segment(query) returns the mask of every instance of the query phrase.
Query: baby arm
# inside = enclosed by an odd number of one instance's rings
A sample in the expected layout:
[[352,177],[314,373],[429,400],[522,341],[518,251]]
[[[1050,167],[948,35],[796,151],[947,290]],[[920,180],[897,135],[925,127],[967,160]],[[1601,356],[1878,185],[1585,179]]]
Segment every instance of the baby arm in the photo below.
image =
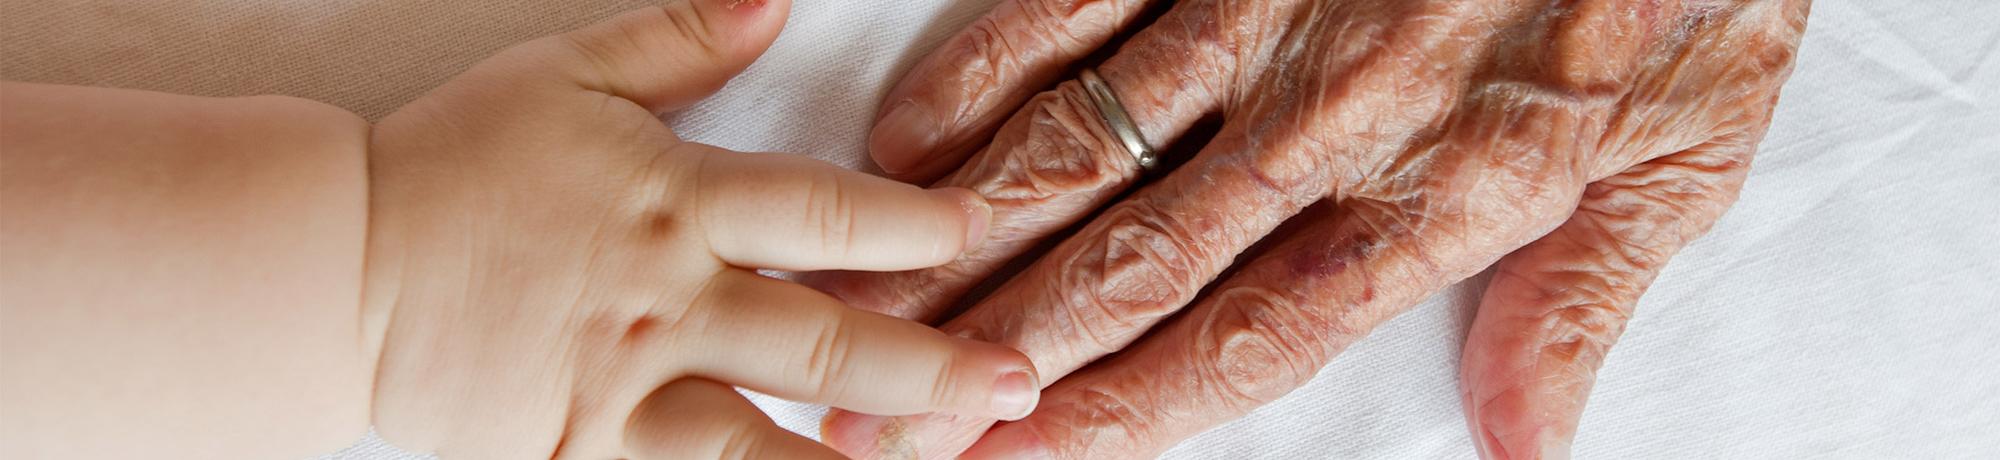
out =
[[4,359],[0,456],[18,458],[80,457],[293,458],[343,447],[367,429],[374,349],[358,315],[367,219],[366,149],[370,125],[355,115],[324,104],[286,97],[207,98],[123,90],[0,82],[0,312],[0,359]]

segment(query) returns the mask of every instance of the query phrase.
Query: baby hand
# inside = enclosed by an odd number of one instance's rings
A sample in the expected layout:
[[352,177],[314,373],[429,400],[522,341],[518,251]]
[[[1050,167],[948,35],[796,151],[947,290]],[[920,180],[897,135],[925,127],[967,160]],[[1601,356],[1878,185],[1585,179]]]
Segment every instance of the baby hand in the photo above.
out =
[[406,448],[435,451],[449,458],[838,457],[836,453],[776,426],[730,387],[738,386],[790,399],[885,415],[939,412],[1016,419],[1034,408],[1040,385],[1027,359],[1011,349],[945,335],[921,325],[852,309],[812,289],[757,274],[754,270],[906,270],[948,263],[981,239],[992,211],[980,197],[963,189],[924,190],[790,155],[742,153],[680,140],[656,115],[685,107],[715,91],[769,46],[786,20],[787,0],[685,0],[630,13],[582,30],[528,42],[501,53],[378,123],[370,143],[370,227],[364,314],[381,345],[373,418],[383,436]]

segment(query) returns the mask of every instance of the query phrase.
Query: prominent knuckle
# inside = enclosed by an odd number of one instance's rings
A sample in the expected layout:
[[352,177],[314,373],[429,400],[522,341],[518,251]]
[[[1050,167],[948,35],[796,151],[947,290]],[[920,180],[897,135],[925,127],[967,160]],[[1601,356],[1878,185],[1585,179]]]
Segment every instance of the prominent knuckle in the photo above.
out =
[[1599,242],[1586,248],[1594,253],[1598,264],[1610,269],[1626,272],[1649,271],[1665,265],[1672,255],[1662,247],[1670,237],[1664,235],[1667,225],[1678,225],[1672,222],[1659,222],[1646,215],[1596,213],[1593,218],[1597,221],[1589,227],[1599,233],[1595,240]]
[[1616,97],[1630,83],[1632,64],[1644,51],[1643,40],[1631,38],[1605,39],[1602,30],[1625,30],[1648,27],[1643,16],[1627,14],[1611,2],[1579,2],[1568,18],[1549,21],[1544,44],[1531,45],[1529,49],[1542,54],[1539,64],[1547,78],[1563,87],[1589,94]]
[[989,197],[1001,200],[1040,201],[1070,197],[1099,197],[1128,183],[1137,175],[1136,161],[1105,127],[1095,108],[1077,84],[1072,82],[1064,84],[1056,90],[1038,95],[1019,116],[1005,127],[1002,136],[1021,140],[999,154]]
[[1536,305],[1548,305],[1547,311],[1552,311],[1559,306],[1614,303],[1617,299],[1636,298],[1642,286],[1627,281],[1634,278],[1633,272],[1625,268],[1609,265],[1596,257],[1589,260],[1525,270],[1515,264],[1504,265],[1501,275],[1518,278],[1518,282],[1527,287],[1521,300]]
[[1239,287],[1217,295],[1222,307],[1200,324],[1202,345],[1194,348],[1198,355],[1193,357],[1207,375],[1203,380],[1217,394],[1240,406],[1251,407],[1268,402],[1309,380],[1330,355],[1329,347],[1350,342],[1361,334],[1348,324],[1315,314],[1280,293],[1260,288]]
[[1597,364],[1622,333],[1629,316],[1625,310],[1611,303],[1602,301],[1588,301],[1555,307],[1539,319],[1544,334],[1539,344],[1542,354],[1562,358],[1566,361]]
[[976,21],[968,27],[971,39],[967,44],[975,51],[969,55],[982,57],[993,69],[1026,70],[1024,59],[1031,56],[1040,57],[1036,51],[1052,45],[1063,49],[1085,51],[1094,47],[1098,41],[1081,38],[1075,32],[1081,30],[1110,30],[1109,25],[1081,24],[1074,20],[1107,21],[1121,16],[1119,3],[1093,0],[1015,0]]
[[[1236,157],[1230,165],[1239,169],[1262,194],[1283,198],[1299,208],[1328,196],[1337,188],[1341,178],[1337,177],[1331,155],[1326,153],[1328,149],[1318,148],[1310,137],[1301,135],[1286,139],[1264,140],[1272,149],[1255,154]],[[1240,138],[1233,141],[1243,142]]]
[[1719,155],[1694,155],[1693,158],[1675,157],[1675,163],[1639,165],[1623,174],[1609,178],[1588,190],[1593,199],[1584,204],[1592,211],[1641,217],[1660,224],[1659,228],[1677,228],[1679,223],[1707,220],[1684,218],[1717,215],[1733,202],[1743,174],[1748,171],[1740,160]]
[[1147,415],[1155,412],[1144,407],[1140,407],[1122,396],[1118,388],[1094,384],[1078,389],[1078,395],[1066,409],[1075,416],[1063,417],[1072,432],[1087,433],[1102,437],[1117,437],[1116,433],[1137,433],[1146,431],[1151,422]]
[[1107,226],[1102,260],[1103,282],[1099,288],[1100,300],[1109,305],[1143,309],[1188,297],[1187,287],[1195,283],[1191,278],[1198,269],[1195,265],[1200,256],[1185,232],[1177,229],[1171,222],[1158,216],[1143,217],[1147,212],[1132,211],[1117,217]]
[[1175,219],[1151,206],[1127,203],[1111,208],[1102,218],[1102,231],[1091,237],[1091,243],[1078,251],[1076,263],[1068,265],[1084,269],[1066,271],[1062,288],[1064,292],[1087,294],[1087,305],[1102,321],[1085,321],[1086,326],[1114,325],[1126,329],[1151,322],[1171,312],[1192,295],[1200,284],[1199,275],[1207,271],[1201,266],[1208,257],[1199,249],[1201,242]]
[[1016,65],[1018,52],[1012,45],[1005,29],[1005,25],[992,16],[985,16],[968,25],[965,57],[971,58],[960,63],[961,83],[979,83],[980,87],[971,89],[989,89],[997,83],[999,73]]
[[1597,363],[1622,332],[1630,317],[1630,304],[1644,287],[1628,273],[1614,273],[1610,276],[1598,268],[1577,268],[1529,273],[1504,272],[1502,276],[1515,277],[1530,288],[1524,292],[1526,297],[1512,300],[1542,306],[1532,317],[1536,340],[1534,346],[1544,354],[1559,358],[1566,362]]
[[1589,220],[1581,225],[1586,247],[1596,252],[1605,263],[1626,271],[1657,270],[1671,258],[1675,249],[1708,229],[1714,218],[1727,207],[1730,197],[1717,197],[1728,192],[1701,181],[1686,179],[1671,179],[1639,187],[1593,186],[1590,197],[1579,209]]
[[1131,17],[1132,1],[1080,0],[1019,0],[1021,11],[1028,16],[1023,25],[1034,31],[1036,37],[1044,40],[1055,41],[1065,49],[1086,51],[1101,41],[1087,36],[1079,35],[1078,31],[1092,31],[1115,30],[1115,24],[1110,23],[1120,18]]

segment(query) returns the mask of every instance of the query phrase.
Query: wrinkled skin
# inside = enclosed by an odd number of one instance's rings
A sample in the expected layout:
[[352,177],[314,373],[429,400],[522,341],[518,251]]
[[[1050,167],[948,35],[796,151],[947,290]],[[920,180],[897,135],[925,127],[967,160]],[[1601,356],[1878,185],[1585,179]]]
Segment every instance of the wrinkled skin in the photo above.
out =
[[[1673,253],[1707,229],[1734,200],[1791,66],[1809,9],[1809,0],[1509,0],[1183,1],[1167,6],[1140,0],[1009,0],[922,62],[892,93],[870,141],[877,163],[904,180],[925,181],[958,167],[936,185],[973,188],[994,204],[993,227],[984,246],[945,267],[888,274],[833,272],[812,275],[808,282],[862,308],[933,321],[1001,266],[1072,223],[1084,224],[985,298],[942,325],[946,332],[1007,344],[1028,354],[1049,386],[1031,417],[995,427],[990,420],[933,415],[884,418],[837,412],[826,423],[826,441],[857,457],[1145,457],[1290,392],[1378,324],[1452,283],[1496,266],[1465,347],[1461,387],[1472,435],[1485,458],[1565,458],[1596,370],[1644,289]],[[1200,152],[1123,199],[1142,177],[1069,71],[1122,32],[1132,36],[1098,68],[1153,145]],[[1221,119],[1218,133],[1201,146],[1179,138],[1202,118]],[[1136,19],[1163,6],[1166,13],[1142,29]]]

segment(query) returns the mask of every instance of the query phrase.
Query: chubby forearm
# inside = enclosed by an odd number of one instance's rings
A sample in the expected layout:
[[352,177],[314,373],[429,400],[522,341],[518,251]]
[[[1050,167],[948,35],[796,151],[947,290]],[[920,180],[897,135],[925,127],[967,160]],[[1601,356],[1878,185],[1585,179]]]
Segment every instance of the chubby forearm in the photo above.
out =
[[376,347],[359,310],[367,220],[367,122],[345,111],[310,101],[272,97],[217,99],[123,90],[0,83],[0,320],[0,403],[8,414],[0,419],[0,457],[21,458],[281,458],[328,451],[350,442],[367,427]]

